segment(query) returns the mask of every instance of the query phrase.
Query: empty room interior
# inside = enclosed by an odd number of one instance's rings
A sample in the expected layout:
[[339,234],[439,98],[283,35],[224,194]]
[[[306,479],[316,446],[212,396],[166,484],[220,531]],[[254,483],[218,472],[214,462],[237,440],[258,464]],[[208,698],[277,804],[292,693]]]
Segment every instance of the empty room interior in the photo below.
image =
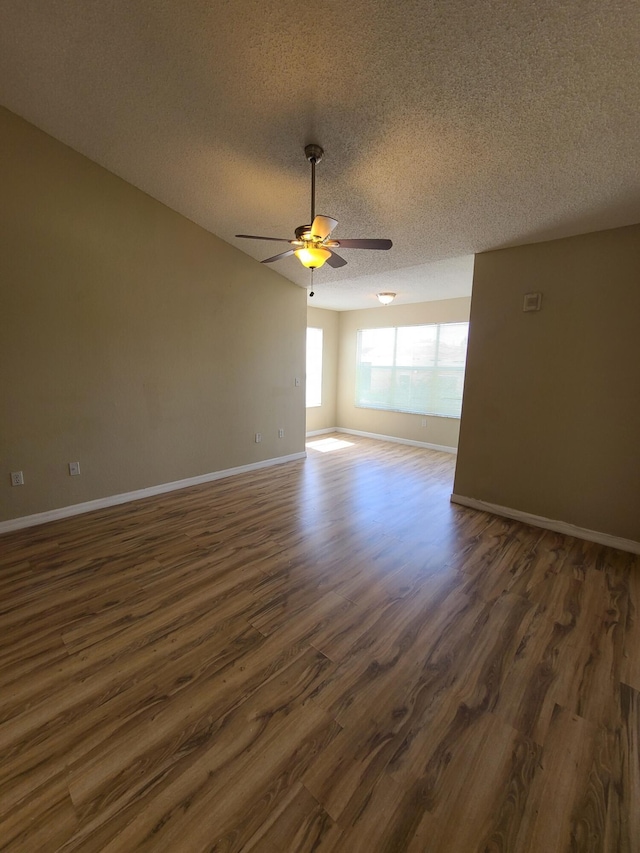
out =
[[197,853],[201,851],[421,853],[640,851],[640,173],[640,6],[613,2],[355,2],[314,7],[250,0],[88,4],[75,0],[7,0],[0,10],[0,141],[0,850],[12,853]]

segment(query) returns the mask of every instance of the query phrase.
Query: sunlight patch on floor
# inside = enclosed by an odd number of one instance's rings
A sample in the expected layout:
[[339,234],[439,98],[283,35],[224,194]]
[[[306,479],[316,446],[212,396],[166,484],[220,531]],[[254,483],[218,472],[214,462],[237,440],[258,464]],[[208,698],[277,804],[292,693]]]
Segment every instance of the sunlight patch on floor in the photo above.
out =
[[319,451],[323,453],[332,452],[354,446],[354,443],[345,440],[333,438],[326,438],[313,441],[309,441],[305,444],[307,448]]

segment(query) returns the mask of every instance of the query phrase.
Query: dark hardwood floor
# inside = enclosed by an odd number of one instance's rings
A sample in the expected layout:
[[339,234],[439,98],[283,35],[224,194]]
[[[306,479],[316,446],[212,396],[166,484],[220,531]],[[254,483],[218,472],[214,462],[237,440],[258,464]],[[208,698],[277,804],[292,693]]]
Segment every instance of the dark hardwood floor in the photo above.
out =
[[177,851],[259,851],[269,853],[308,851],[466,853],[470,851],[640,851],[640,557],[449,504],[455,458],[440,453],[341,435],[310,439],[309,458],[0,537],[0,849],[4,851]]

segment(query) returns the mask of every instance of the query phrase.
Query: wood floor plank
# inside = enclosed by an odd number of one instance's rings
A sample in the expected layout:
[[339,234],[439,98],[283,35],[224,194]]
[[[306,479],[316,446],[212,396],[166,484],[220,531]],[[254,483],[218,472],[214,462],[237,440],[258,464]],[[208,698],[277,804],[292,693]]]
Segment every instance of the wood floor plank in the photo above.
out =
[[638,853],[640,839],[640,557],[449,503],[455,457],[414,447],[341,436],[337,451],[320,453],[310,441],[309,458],[0,536],[0,850],[10,853],[99,853],[233,851],[260,853],[426,853],[533,853],[569,850]]
[[79,822],[71,801],[64,773],[60,774],[3,813],[0,825],[3,831],[0,840],[0,850],[31,851],[45,851],[51,853],[58,851],[77,829]]
[[[363,713],[374,715],[391,714],[397,719],[412,708],[414,693],[428,684],[431,692],[450,686],[457,678],[451,666],[452,657],[463,655],[468,638],[466,634],[478,617],[480,605],[463,594],[451,590],[450,577],[443,575],[439,589],[426,601],[419,597],[395,603],[382,612],[380,619],[355,642],[348,659],[342,661],[317,700],[344,726],[359,724]],[[399,694],[395,689],[398,684],[404,685]]]
[[[461,706],[441,745],[426,764],[424,774],[409,790],[409,796],[403,804],[403,813],[396,832],[389,837],[389,846],[414,852],[430,848],[447,853],[456,853],[461,850],[512,849],[519,826],[520,815],[526,801],[541,749],[491,714],[470,714],[469,709]],[[420,820],[418,807],[414,817],[406,806],[413,802],[429,809]],[[446,766],[442,764],[443,755],[447,755]]]
[[563,708],[556,706],[543,749],[539,770],[535,773],[523,811],[518,834],[515,841],[516,849],[532,853],[542,850],[554,853],[577,848],[572,843],[572,825],[574,813],[587,779],[597,738],[597,726]]
[[[315,730],[327,729],[326,736],[338,734],[340,728],[325,714],[305,705],[305,698],[321,678],[328,661],[316,652],[310,650],[296,655],[250,696],[221,713],[214,705],[219,700],[213,694],[205,720],[207,728],[191,726],[179,749],[148,751],[142,764],[132,755],[134,785],[122,786],[123,770],[110,765],[105,769],[102,765],[108,753],[103,749],[96,753],[97,760],[91,767],[78,766],[78,784],[71,789],[77,809],[87,824],[87,830],[79,834],[70,849],[77,843],[82,850],[135,849],[153,841],[152,850],[164,839],[183,832],[181,816],[188,809],[191,817],[197,812],[196,803],[202,803],[208,814],[212,812],[212,802],[226,796],[233,782],[241,793],[254,776],[255,764],[263,749],[270,749],[269,755],[288,754],[300,745],[295,739],[310,726]],[[238,822],[232,796],[220,815]],[[175,721],[176,736],[184,731],[186,717],[178,715]],[[285,789],[292,779],[278,785],[278,796],[286,796]],[[243,801],[237,805],[241,812],[244,808]],[[93,778],[87,778],[87,771],[94,773]],[[221,826],[214,821],[211,827]]]
[[[158,657],[152,647],[147,653],[147,671],[142,669],[128,679],[116,679],[107,689],[101,680],[89,679],[93,692],[101,688],[103,692],[86,696],[74,694],[72,688],[63,693],[64,706],[41,704],[35,708],[33,714],[24,714],[16,722],[10,721],[0,728],[0,736],[6,739],[0,758],[3,767],[0,776],[0,809],[29,795],[30,790],[58,773],[61,767],[89,764],[91,755],[114,742],[124,745],[128,736],[138,743],[150,721],[188,689],[197,674],[196,682],[207,684],[222,670],[252,647],[262,645],[262,635],[246,627],[235,635],[230,630],[216,631],[211,642],[199,644],[192,653],[174,660],[166,659],[158,673]],[[129,753],[124,751],[124,761],[128,760]]]
[[388,853],[402,848],[390,846],[387,840],[390,831],[396,824],[396,814],[404,793],[403,787],[390,776],[382,773],[376,780],[368,794],[366,801],[360,804],[360,809],[356,812],[343,813],[340,823],[341,833],[337,840],[327,842],[327,849],[335,853],[342,851],[349,851],[353,853],[372,853],[372,851],[384,851]]
[[243,847],[245,853],[265,851],[269,850],[275,853],[286,850],[294,850],[298,853],[325,853],[335,849],[343,833],[301,783],[291,786],[290,792],[277,809],[272,807],[269,817]]
[[640,656],[638,652],[640,645],[640,572],[637,567],[632,565],[628,571],[629,598],[625,631],[621,677],[624,682],[640,692]]

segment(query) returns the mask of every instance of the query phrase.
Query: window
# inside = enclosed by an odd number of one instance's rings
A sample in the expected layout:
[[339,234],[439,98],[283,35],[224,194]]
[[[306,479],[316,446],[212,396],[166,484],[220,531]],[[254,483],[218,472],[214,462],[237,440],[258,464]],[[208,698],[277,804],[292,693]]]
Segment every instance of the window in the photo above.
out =
[[306,354],[306,408],[319,407],[322,403],[322,365],[323,343],[323,330],[319,328],[308,327],[307,332],[306,345],[307,349]]
[[357,334],[356,407],[460,418],[461,408],[468,330],[468,322],[359,330]]

